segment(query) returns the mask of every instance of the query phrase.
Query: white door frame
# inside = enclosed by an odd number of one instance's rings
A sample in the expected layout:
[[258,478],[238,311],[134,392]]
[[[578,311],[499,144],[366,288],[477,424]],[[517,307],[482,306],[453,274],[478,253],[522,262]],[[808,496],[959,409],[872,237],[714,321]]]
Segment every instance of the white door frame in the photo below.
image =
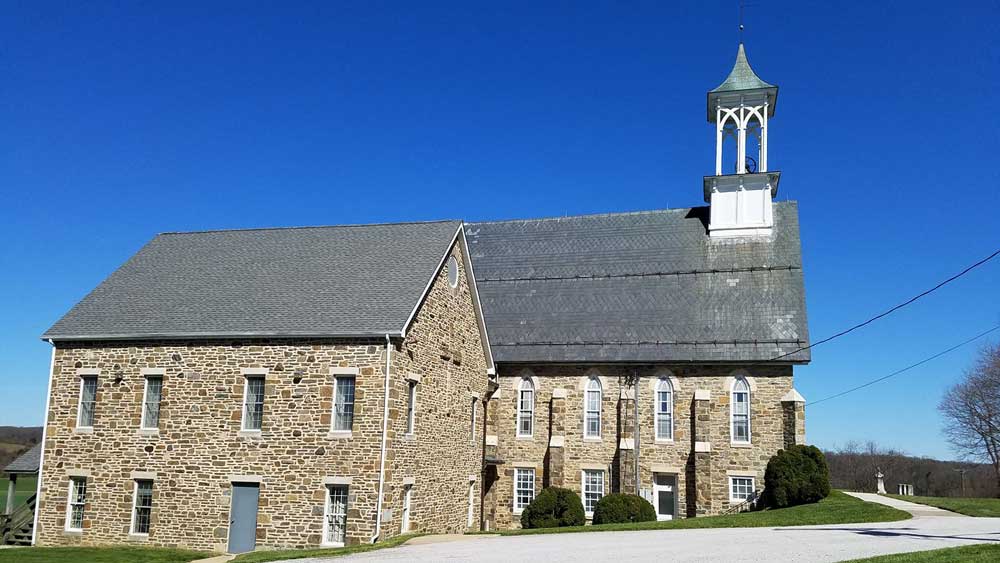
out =
[[[657,520],[660,521],[672,520],[676,514],[677,502],[677,485],[678,479],[676,474],[668,473],[653,473],[653,494],[654,508],[657,514]],[[660,514],[659,509],[659,491],[668,491],[673,492],[674,501],[670,514]],[[657,484],[657,476],[663,476],[674,482],[672,484],[664,485]]]

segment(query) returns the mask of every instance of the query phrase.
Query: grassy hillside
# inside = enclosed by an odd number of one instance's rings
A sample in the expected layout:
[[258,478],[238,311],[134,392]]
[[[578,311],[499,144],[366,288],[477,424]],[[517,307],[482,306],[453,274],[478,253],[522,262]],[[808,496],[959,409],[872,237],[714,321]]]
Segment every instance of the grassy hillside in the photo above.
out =
[[[15,496],[15,506],[21,504],[29,497],[36,492],[37,477],[32,475],[20,475],[17,481]],[[9,483],[8,478],[0,478],[0,513],[6,508],[6,500]]]

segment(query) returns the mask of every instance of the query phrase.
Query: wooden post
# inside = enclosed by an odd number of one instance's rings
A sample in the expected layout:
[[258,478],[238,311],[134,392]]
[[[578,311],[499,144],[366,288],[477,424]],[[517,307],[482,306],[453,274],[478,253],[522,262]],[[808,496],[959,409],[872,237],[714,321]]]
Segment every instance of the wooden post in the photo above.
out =
[[12,473],[8,475],[9,479],[8,492],[6,503],[5,514],[9,514],[13,511],[14,505],[14,499],[16,488],[17,473]]

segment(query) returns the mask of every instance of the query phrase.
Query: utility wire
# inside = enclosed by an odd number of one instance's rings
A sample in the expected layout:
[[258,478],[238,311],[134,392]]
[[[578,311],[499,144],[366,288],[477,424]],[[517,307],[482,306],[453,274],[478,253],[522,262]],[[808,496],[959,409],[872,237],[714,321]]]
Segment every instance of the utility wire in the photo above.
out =
[[983,332],[956,345],[913,364],[882,377],[873,380],[858,386],[822,399],[808,403],[806,406],[815,405],[856,391],[888,379],[940,357],[972,342],[988,334],[1000,329],[1000,324]]
[[986,263],[1000,254],[1000,248],[990,255],[983,259],[971,265],[960,272],[943,281],[931,288],[865,321],[824,339],[806,346],[770,359],[772,361],[786,357],[812,348],[838,338],[865,326],[894,312],[906,306],[935,291],[949,283],[961,277],[976,268]]

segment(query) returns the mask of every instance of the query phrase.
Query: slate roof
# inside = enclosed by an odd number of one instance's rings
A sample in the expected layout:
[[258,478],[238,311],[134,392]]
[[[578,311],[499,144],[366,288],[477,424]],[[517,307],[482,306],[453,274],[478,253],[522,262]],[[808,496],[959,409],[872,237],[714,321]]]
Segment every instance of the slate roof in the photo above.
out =
[[41,449],[42,444],[40,442],[6,466],[3,471],[7,473],[34,473],[38,472],[40,463]]
[[708,207],[657,211],[466,224],[466,233],[494,357],[496,362],[733,362],[766,361],[791,353],[778,362],[808,362],[809,351],[795,351],[808,343],[797,207],[796,202],[775,202],[773,235],[746,239],[711,239],[706,232]]
[[67,313],[42,336],[47,340],[88,339],[256,336],[353,336],[397,334],[402,330],[459,229],[461,221],[170,233],[158,235]]

